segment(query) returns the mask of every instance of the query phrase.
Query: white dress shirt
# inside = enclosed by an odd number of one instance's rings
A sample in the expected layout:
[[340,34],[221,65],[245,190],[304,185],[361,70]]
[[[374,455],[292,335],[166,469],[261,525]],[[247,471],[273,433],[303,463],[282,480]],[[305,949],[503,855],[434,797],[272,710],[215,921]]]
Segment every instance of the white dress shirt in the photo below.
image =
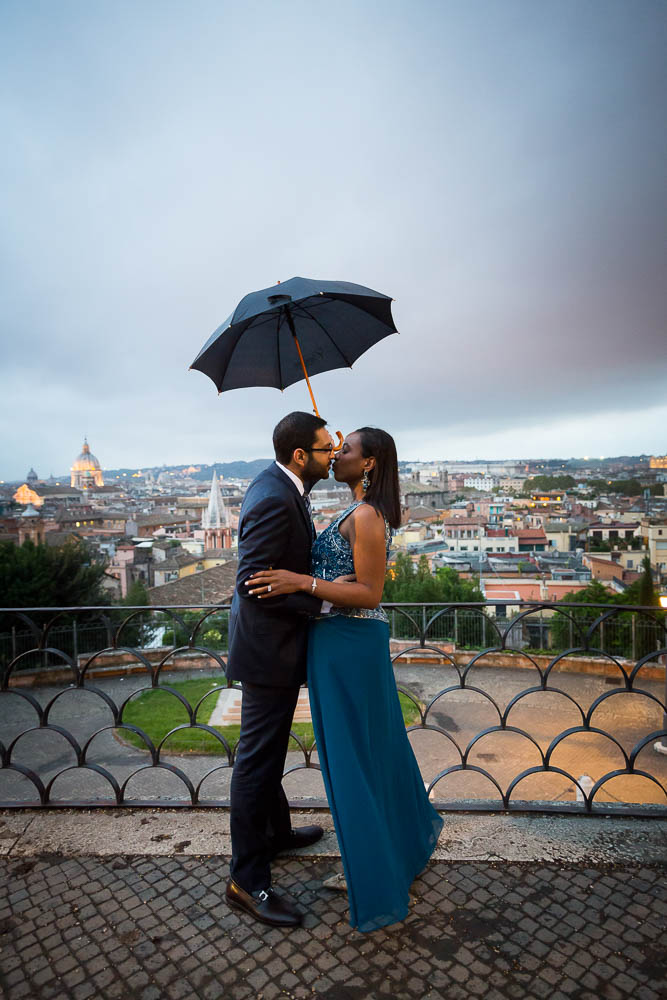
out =
[[292,481],[297,488],[301,496],[303,496],[305,492],[305,488],[302,480],[291,470],[280,463],[276,459],[275,463],[280,470]]

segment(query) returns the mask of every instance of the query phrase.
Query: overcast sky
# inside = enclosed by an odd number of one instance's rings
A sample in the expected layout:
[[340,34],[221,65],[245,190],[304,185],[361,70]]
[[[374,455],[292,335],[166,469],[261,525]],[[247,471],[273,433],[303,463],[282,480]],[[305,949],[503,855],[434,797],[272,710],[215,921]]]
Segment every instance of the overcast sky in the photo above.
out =
[[0,478],[22,478],[32,464],[42,477],[68,469],[86,434],[103,467],[220,461],[269,455],[271,427],[287,410],[310,408],[304,382],[287,390],[247,389],[217,395],[211,380],[187,367],[211,333],[245,293],[297,275],[359,282],[391,295],[400,336],[386,338],[348,370],[319,375],[312,380],[321,411],[335,430],[373,422],[395,434],[401,458],[453,459],[667,452],[666,191],[667,6],[660,0],[376,0],[281,2],[170,0],[3,0],[0,4],[0,286],[2,341]]

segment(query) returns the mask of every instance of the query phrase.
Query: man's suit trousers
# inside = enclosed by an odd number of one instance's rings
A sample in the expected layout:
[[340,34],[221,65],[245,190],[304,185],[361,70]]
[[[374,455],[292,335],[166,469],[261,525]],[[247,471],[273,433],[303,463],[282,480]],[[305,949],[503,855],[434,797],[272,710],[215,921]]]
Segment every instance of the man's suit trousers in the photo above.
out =
[[232,844],[231,878],[247,892],[254,893],[271,885],[271,861],[276,848],[287,842],[291,828],[289,807],[282,785],[282,777],[293,717],[300,687],[274,687],[243,682],[241,734],[232,775],[230,823]]

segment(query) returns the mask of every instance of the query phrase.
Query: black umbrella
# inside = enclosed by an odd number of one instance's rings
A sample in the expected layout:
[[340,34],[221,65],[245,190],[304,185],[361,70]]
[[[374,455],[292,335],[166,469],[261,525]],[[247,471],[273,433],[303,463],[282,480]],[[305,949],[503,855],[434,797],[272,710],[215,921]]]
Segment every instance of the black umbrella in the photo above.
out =
[[305,377],[315,413],[319,415],[308,376],[339,368],[350,367],[356,359],[378,341],[397,331],[391,315],[391,297],[363,286],[343,281],[324,281],[295,277],[287,281],[246,295],[233,312],[212,334],[190,367],[210,376],[219,392],[243,387],[268,386],[283,389]]

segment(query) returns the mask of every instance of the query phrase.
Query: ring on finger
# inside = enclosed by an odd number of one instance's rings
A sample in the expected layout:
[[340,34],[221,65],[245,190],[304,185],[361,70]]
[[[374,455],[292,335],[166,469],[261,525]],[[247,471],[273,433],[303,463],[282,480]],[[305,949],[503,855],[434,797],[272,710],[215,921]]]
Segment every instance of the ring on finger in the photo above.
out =
[[269,594],[272,590],[272,585],[269,584],[267,587],[267,592],[269,592]]

